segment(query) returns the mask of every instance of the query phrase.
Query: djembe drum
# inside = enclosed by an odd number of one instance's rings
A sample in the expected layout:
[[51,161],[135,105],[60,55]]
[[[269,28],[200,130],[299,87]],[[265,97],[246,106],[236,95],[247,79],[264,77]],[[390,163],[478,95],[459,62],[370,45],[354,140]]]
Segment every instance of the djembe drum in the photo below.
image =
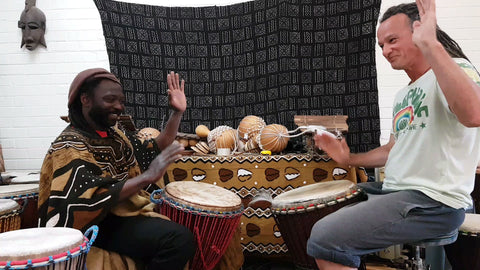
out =
[[21,211],[21,208],[19,204],[13,200],[7,199],[0,199],[0,233],[20,229],[21,223],[20,215]]
[[333,181],[317,183],[297,188],[279,195],[272,200],[272,210],[274,217],[294,263],[298,267],[304,269],[317,269],[316,264],[313,258],[307,255],[306,248],[307,241],[310,236],[311,230],[313,226],[318,220],[331,213],[332,213],[345,206],[364,199],[364,194],[353,182],[346,180]]
[[173,182],[166,185],[165,189],[156,190],[152,193],[151,198],[152,202],[157,203],[159,213],[167,216],[173,221],[183,225],[190,229],[196,238],[197,246],[196,254],[190,264],[190,269],[204,269],[208,270],[213,269],[221,258],[229,244],[238,226],[243,210],[240,198],[234,193],[226,189],[210,184],[189,181],[187,182]]
[[9,185],[0,186],[0,199],[11,199],[22,205],[24,210],[21,214],[21,229],[30,228],[34,228],[38,226],[38,212],[37,208],[38,204],[38,200],[39,184],[11,184]]
[[[34,269],[45,270],[50,269],[67,270],[86,269],[86,256],[98,233],[98,226],[93,226],[83,235],[78,229],[59,227],[33,228],[16,230],[0,234],[0,269],[10,270],[11,269]],[[90,240],[86,236],[92,233]]]
[[445,246],[446,253],[453,270],[480,269],[480,214],[473,214],[467,213],[465,217],[464,223],[460,226],[457,240],[453,244]]

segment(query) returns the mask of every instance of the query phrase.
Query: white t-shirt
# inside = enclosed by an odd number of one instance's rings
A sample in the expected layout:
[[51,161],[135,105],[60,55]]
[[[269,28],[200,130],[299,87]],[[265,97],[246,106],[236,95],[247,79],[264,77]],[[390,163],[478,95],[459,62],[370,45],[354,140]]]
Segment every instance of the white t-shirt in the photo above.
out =
[[[387,190],[401,190],[410,189],[419,190],[431,198],[454,208],[468,208],[472,203],[470,194],[474,187],[475,169],[480,160],[480,128],[468,128],[461,124],[450,110],[448,104],[432,70],[430,70],[417,80],[399,91],[395,98],[393,109],[392,134],[395,138],[395,143],[389,154],[385,169],[385,176],[383,188]],[[476,83],[480,85],[480,76],[469,62],[463,59],[454,59],[459,65]]]

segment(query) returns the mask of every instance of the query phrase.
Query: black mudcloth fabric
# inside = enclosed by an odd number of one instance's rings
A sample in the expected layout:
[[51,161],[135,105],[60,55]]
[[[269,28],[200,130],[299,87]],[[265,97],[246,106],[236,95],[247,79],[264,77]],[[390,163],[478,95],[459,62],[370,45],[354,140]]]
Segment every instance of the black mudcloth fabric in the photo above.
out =
[[290,130],[296,128],[293,115],[348,115],[349,130],[347,138],[353,152],[365,151],[379,146],[380,128],[375,60],[375,33],[381,0],[258,0],[225,6],[195,7],[167,7],[118,2],[110,0],[94,0],[100,13],[111,70],[122,81],[127,98],[125,111],[132,116],[139,128],[148,126],[161,129],[168,118],[168,102],[166,94],[166,74],[172,70],[180,73],[187,83],[186,91],[188,106],[180,127],[180,132],[193,133],[197,125],[204,124],[211,129],[221,125],[227,125],[236,128],[245,115],[259,115],[269,124],[277,123],[285,125]]

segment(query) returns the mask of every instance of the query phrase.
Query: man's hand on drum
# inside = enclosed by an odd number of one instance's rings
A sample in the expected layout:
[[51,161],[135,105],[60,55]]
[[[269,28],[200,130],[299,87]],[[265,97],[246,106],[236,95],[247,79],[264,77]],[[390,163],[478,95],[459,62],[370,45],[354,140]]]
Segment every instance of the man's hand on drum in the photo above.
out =
[[184,91],[185,87],[185,82],[183,79],[180,81],[178,73],[174,73],[172,70],[167,76],[167,83],[168,87],[167,94],[168,92],[169,103],[173,110],[183,113],[186,109],[187,103],[186,104],[186,99]]
[[174,162],[182,156],[181,152],[184,151],[184,146],[175,141],[164,149],[151,163],[147,171],[145,171],[145,174],[150,174],[155,182],[162,177],[165,173],[169,165]]
[[322,134],[318,134],[314,136],[315,144],[318,148],[324,151],[333,159],[340,164],[348,165],[348,163],[350,156],[350,150],[346,142],[345,137],[339,140],[330,135],[323,133]]

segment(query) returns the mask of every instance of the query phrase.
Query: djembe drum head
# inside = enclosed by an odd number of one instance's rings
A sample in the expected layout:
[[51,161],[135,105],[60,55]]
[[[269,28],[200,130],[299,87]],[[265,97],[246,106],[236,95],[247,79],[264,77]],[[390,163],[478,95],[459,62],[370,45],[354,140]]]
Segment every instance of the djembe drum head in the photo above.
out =
[[224,188],[215,185],[198,182],[187,181],[185,182],[173,182],[168,184],[165,189],[165,192],[168,197],[176,201],[192,207],[200,208],[206,211],[216,211],[220,212],[231,211],[238,211],[241,207],[241,199],[234,193]]
[[86,253],[87,253],[93,240],[89,241],[79,230],[71,228],[55,227],[49,227],[47,228],[35,228],[23,229],[7,232],[0,234],[0,269],[54,269],[64,269],[69,270],[85,268]]

